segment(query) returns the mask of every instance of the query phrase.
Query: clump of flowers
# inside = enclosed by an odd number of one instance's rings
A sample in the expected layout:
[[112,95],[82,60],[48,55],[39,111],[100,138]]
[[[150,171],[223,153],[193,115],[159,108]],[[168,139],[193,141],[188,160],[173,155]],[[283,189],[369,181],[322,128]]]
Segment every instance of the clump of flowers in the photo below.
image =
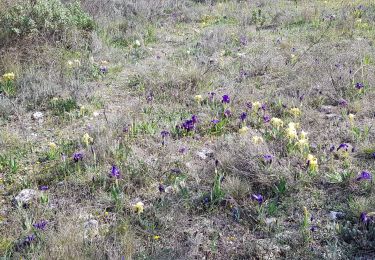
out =
[[198,120],[196,115],[192,115],[191,119],[189,119],[182,123],[182,125],[178,127],[180,128],[186,131],[186,132],[190,132],[194,130],[196,125],[197,121]]
[[121,175],[120,169],[115,165],[114,164],[111,168],[110,176],[114,178],[119,179]]
[[260,109],[262,105],[259,101],[256,101],[252,103],[252,108],[255,112],[259,110]]
[[3,82],[0,81],[0,93],[3,93],[8,96],[14,95],[16,91],[14,83],[15,75],[12,71],[11,73],[5,73],[2,77]]
[[12,72],[8,73],[5,73],[2,77],[4,81],[13,81],[15,78],[15,74]]
[[372,174],[370,172],[366,171],[362,171],[357,177],[356,179],[357,181],[364,180],[372,180]]
[[350,113],[348,116],[349,121],[351,126],[354,126],[355,115]]
[[360,215],[360,219],[362,223],[366,224],[373,223],[375,222],[375,212],[371,212],[367,213],[366,212],[362,212]]
[[144,203],[140,201],[138,202],[137,203],[133,205],[133,210],[136,211],[134,212],[139,214],[143,213],[144,209]]
[[163,130],[162,132],[161,130],[162,144],[163,146],[165,143],[165,139],[170,135],[169,131]]
[[318,160],[314,155],[310,154],[308,154],[307,159],[307,166],[310,171],[314,172],[318,170]]
[[83,157],[83,153],[79,152],[77,152],[73,154],[73,159],[75,163],[76,161],[76,163],[80,161],[82,161],[84,156]]
[[209,92],[208,95],[209,100],[212,101],[213,101],[216,94],[215,92]]
[[364,84],[360,82],[358,82],[355,84],[355,88],[361,91],[364,87]]
[[231,116],[231,112],[230,109],[226,109],[224,112],[224,116],[227,118]]
[[226,94],[222,96],[222,103],[225,104],[229,104],[230,103],[230,99],[229,95]]
[[271,117],[268,115],[264,115],[263,118],[264,123],[267,123],[271,121]]
[[195,101],[200,104],[201,103],[203,99],[201,95],[196,95],[194,98]]
[[288,128],[286,130],[286,134],[287,138],[291,141],[292,140],[298,139],[298,133],[297,135],[296,125],[298,125],[292,122],[291,121],[288,125]]
[[271,164],[273,159],[273,156],[270,154],[265,154],[264,156],[263,154],[263,159],[264,163],[268,163]]
[[90,146],[88,145],[93,143],[93,138],[91,137],[90,136],[88,133],[85,133],[82,138],[83,145],[84,143],[86,146]]
[[107,74],[109,70],[108,67],[109,62],[105,60],[104,60],[100,62],[99,68],[99,72],[102,74]]
[[38,222],[34,224],[33,223],[33,227],[37,229],[42,230],[44,231],[48,222],[44,220],[42,220]]
[[272,126],[276,128],[278,131],[282,126],[283,128],[284,123],[281,119],[274,117],[270,120]]
[[301,115],[301,112],[299,108],[295,107],[294,107],[289,110],[290,114],[291,114],[296,118]]
[[260,194],[254,194],[251,196],[252,200],[257,201],[260,206],[263,202],[263,196]]
[[56,158],[57,150],[57,145],[55,143],[51,142],[47,145],[49,146],[48,156],[49,160],[50,158],[51,160]]
[[252,139],[253,144],[257,145],[263,143],[263,138],[260,136],[253,136]]
[[341,143],[337,149],[337,151],[341,150],[342,149],[346,151],[347,153],[349,146],[347,143]]
[[244,122],[245,121],[247,117],[247,113],[246,112],[242,112],[244,113],[241,113],[240,118],[241,122]]
[[338,103],[340,103],[338,104],[342,107],[347,107],[348,106],[348,102],[344,99],[341,98]]
[[242,134],[242,135],[247,133],[249,129],[248,127],[244,125],[245,126],[243,126],[239,129],[239,133]]
[[48,186],[42,185],[44,186],[40,186],[39,189],[39,190],[44,191],[46,191],[50,188]]
[[309,144],[308,140],[307,133],[303,131],[302,130],[300,134],[300,138],[296,143],[296,144],[300,150],[301,153],[306,150],[308,150]]

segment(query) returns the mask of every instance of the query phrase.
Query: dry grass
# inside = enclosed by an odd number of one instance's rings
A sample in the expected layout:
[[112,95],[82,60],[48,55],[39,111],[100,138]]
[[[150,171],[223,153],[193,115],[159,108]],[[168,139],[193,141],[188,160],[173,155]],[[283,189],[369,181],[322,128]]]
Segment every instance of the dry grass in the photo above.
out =
[[[129,1],[79,1],[96,24],[88,31],[85,21],[66,23],[60,31],[47,26],[33,33],[26,33],[16,37],[4,29],[0,35],[0,74],[15,72],[15,93],[2,91],[4,80],[0,81],[0,253],[5,259],[22,258],[37,259],[330,259],[374,258],[375,240],[374,218],[365,223],[360,219],[361,212],[375,212],[373,181],[356,179],[363,170],[374,174],[375,112],[373,104],[375,79],[374,32],[375,5],[367,1],[195,1],[191,0]],[[298,135],[305,130],[308,134],[308,152],[300,150],[285,136],[288,122],[299,122]],[[18,206],[11,202],[22,189],[37,189],[44,185],[50,186],[47,191],[39,191],[32,203]],[[198,118],[195,130],[187,133],[177,128],[194,115]],[[284,125],[278,129],[263,120],[266,115],[283,119]],[[0,2],[0,14],[7,13],[16,2],[25,5],[27,1]],[[307,152],[317,158],[319,167],[315,172],[307,161]],[[110,178],[112,165],[120,170],[120,179]],[[48,221],[44,231],[32,226],[42,220]],[[144,211],[136,213],[133,206],[138,202],[144,202]],[[32,113],[43,111],[43,120],[32,120]],[[74,162],[72,155],[77,152],[83,153],[83,161]],[[337,149],[342,142],[350,145],[347,153]],[[342,212],[343,216],[333,221],[330,211]],[[297,106],[302,114],[294,117],[289,110]],[[265,111],[254,108],[256,100],[265,105]],[[244,134],[238,134],[242,123],[250,129]],[[230,103],[226,105],[221,102],[223,95],[229,95]],[[258,193],[264,197],[261,204],[253,199]],[[27,244],[25,237],[35,234],[35,239]],[[262,136],[263,142],[255,143],[253,136]],[[355,88],[356,83],[364,83],[363,91]],[[241,123],[240,114],[247,112],[247,118]],[[223,113],[229,108],[232,114],[226,118]],[[266,160],[264,155],[272,155],[272,162]],[[99,72],[105,65],[109,73]],[[354,122],[350,121],[349,114],[355,114]],[[216,93],[213,99],[208,98],[211,91]],[[212,119],[221,119],[215,127]],[[83,140],[86,132],[92,140]],[[165,129],[170,135],[160,136]],[[65,6],[72,1],[61,1]]]

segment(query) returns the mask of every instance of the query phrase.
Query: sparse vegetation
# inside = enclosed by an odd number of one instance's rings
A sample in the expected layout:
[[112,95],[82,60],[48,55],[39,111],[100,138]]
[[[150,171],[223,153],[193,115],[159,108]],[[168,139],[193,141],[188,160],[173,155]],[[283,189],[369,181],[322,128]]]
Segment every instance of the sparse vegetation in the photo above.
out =
[[371,259],[375,257],[375,192],[373,181],[375,170],[375,112],[372,101],[375,97],[375,4],[370,1],[263,1],[154,0],[121,1],[8,0],[0,4],[0,258],[9,259],[322,259]]

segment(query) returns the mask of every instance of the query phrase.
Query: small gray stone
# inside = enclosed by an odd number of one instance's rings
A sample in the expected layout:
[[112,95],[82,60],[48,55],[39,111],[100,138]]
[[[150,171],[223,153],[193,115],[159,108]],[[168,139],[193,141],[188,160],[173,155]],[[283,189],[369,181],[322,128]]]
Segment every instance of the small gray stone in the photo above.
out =
[[265,221],[265,223],[269,226],[275,225],[277,223],[277,219],[275,218],[266,218]]
[[32,115],[32,119],[38,121],[42,120],[44,116],[45,115],[41,112],[37,111],[38,112],[34,112]]
[[94,219],[90,219],[84,223],[84,239],[91,239],[95,237],[99,234],[99,223],[98,221]]
[[327,119],[341,119],[341,116],[337,114],[326,114],[325,117]]
[[333,220],[342,219],[345,215],[346,214],[342,212],[330,211],[329,216],[331,220]]
[[328,114],[331,114],[332,113],[334,109],[333,107],[334,106],[324,105],[320,107],[320,112]]
[[200,151],[199,151],[196,153],[199,158],[203,160],[206,160],[208,158],[212,158],[214,154],[215,153],[211,150],[204,148]]
[[22,204],[20,205],[26,204],[30,202],[36,197],[37,193],[38,192],[32,189],[25,189],[21,191],[14,199],[17,204]]

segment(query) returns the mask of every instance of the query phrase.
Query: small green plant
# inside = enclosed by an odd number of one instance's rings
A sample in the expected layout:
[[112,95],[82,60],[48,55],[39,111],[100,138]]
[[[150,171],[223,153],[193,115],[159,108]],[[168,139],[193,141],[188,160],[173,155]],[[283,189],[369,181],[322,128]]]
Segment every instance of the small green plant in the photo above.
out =
[[305,206],[303,208],[303,219],[301,225],[301,231],[304,242],[305,243],[307,243],[311,241],[311,218],[310,214]]
[[258,8],[258,9],[252,11],[252,22],[258,27],[259,27],[263,26],[266,20],[266,18],[262,12],[262,9]]
[[16,86],[14,80],[14,73],[12,78],[7,77],[7,75],[11,75],[13,73],[8,73],[3,75],[3,81],[0,81],[0,94],[4,94],[6,96],[11,97],[15,95],[16,93]]
[[75,99],[70,98],[64,99],[55,98],[50,101],[50,109],[52,109],[54,115],[59,116],[63,116],[66,112],[70,112],[73,110],[78,109],[78,105]]
[[225,194],[221,186],[221,183],[225,175],[219,174],[217,167],[216,165],[215,170],[215,177],[212,189],[211,190],[210,200],[212,204],[218,204],[224,198]]
[[273,216],[277,215],[278,209],[277,202],[275,201],[270,201],[267,206],[267,211],[268,215]]

